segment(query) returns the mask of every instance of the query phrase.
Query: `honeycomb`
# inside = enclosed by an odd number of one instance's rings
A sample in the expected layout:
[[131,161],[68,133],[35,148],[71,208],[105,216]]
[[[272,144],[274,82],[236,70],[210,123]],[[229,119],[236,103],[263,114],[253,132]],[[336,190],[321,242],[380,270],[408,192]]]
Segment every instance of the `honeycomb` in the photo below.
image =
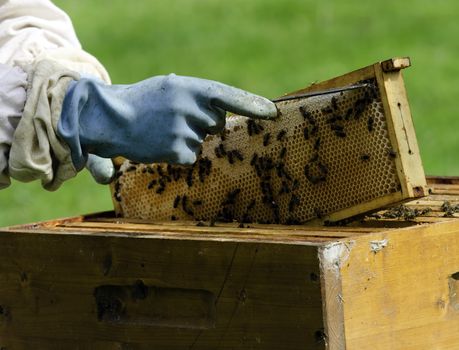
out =
[[256,121],[240,116],[228,117],[225,129],[221,134],[208,136],[205,140],[197,162],[192,166],[174,166],[163,164],[141,164],[125,161],[120,168],[112,189],[118,214],[125,217],[158,220],[236,221],[250,223],[300,224],[312,219],[324,219],[330,214],[402,190],[395,162],[398,155],[392,146],[389,136],[387,122],[379,89],[375,79],[368,79],[364,88],[278,102],[279,118],[273,121]]

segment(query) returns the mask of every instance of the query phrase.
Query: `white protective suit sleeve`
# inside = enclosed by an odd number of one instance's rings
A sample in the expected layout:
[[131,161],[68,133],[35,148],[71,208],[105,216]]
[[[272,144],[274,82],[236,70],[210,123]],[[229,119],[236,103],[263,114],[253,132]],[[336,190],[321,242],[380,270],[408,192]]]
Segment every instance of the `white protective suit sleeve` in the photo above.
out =
[[[0,189],[9,185],[9,176],[22,181],[31,181],[39,178],[45,188],[51,190],[58,188],[63,181],[76,175],[76,170],[72,163],[68,146],[56,134],[56,126],[67,87],[71,79],[79,79],[81,73],[91,75],[110,83],[109,75],[98,60],[83,50],[77,38],[71,22],[67,15],[48,0],[0,0],[0,63],[6,65],[0,71],[1,82],[0,97]],[[27,73],[27,95],[23,115],[17,115],[23,109],[19,97],[24,95],[24,79]]]

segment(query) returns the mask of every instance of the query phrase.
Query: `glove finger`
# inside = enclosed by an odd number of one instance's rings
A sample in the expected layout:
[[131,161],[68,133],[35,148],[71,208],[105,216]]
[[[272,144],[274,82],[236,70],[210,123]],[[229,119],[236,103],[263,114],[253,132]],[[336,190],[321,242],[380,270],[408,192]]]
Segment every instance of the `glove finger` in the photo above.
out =
[[195,162],[202,143],[206,135],[206,131],[199,127],[188,118],[182,118],[177,122],[175,131],[178,136],[172,146],[172,151],[174,155],[173,159],[168,160],[171,162],[186,165],[191,164]]
[[223,109],[227,111],[253,118],[260,119],[273,119],[277,117],[278,113],[276,105],[272,102],[265,98],[234,87],[229,86],[225,84],[213,81],[207,81],[206,93],[208,94],[212,105]]
[[195,111],[189,111],[186,115],[187,120],[189,125],[200,138],[205,138],[206,134],[215,134],[219,132],[224,128],[226,121],[226,111],[216,106],[206,105],[199,105]]
[[212,134],[216,134],[220,132],[224,129],[226,122],[226,111],[223,109],[219,107],[215,106],[211,106],[211,107],[205,110],[208,115],[212,117],[212,118],[215,122],[215,124],[207,129],[207,133]]
[[115,169],[111,159],[103,158],[89,153],[87,162],[86,167],[89,171],[97,183],[102,184],[108,184],[114,179]]

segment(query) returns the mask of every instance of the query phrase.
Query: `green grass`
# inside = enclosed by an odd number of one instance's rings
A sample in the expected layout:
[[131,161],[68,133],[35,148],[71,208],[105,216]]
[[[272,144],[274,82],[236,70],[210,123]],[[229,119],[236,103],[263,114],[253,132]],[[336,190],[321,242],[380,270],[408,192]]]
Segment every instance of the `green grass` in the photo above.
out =
[[[452,0],[434,2],[425,0],[411,1],[387,0],[370,1],[294,0],[235,0],[228,2],[213,0],[137,0],[130,2],[118,0],[58,0],[57,4],[71,15],[83,46],[105,65],[115,83],[130,83],[150,76],[172,72],[222,81],[268,97],[274,97],[305,86],[314,81],[324,80],[390,57],[409,55],[414,65],[404,73],[426,174],[459,175],[459,162],[455,153],[459,150],[457,103],[459,96],[459,39],[459,22],[456,17],[459,10],[459,2]],[[38,184],[26,185],[16,183],[8,189],[0,192],[2,207],[0,226],[109,209],[111,204],[107,188],[94,184],[88,175],[82,174],[55,193],[46,193]]]

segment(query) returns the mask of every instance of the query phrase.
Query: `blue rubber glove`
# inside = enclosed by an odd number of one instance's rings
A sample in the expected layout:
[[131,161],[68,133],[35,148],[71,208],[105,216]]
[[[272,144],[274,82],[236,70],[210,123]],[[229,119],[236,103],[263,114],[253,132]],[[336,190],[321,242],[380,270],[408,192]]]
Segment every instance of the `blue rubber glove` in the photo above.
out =
[[217,82],[196,78],[177,76],[173,74],[166,76],[157,76],[132,85],[108,85],[96,79],[85,78],[71,83],[66,93],[58,126],[58,134],[70,147],[73,161],[77,170],[83,168],[89,153],[106,158],[121,156],[131,160],[145,163],[164,162],[179,164],[191,164],[195,162],[202,142],[207,135],[219,132],[224,128],[226,111],[232,112],[254,118],[270,119],[277,117],[277,108],[272,102],[262,97]]

